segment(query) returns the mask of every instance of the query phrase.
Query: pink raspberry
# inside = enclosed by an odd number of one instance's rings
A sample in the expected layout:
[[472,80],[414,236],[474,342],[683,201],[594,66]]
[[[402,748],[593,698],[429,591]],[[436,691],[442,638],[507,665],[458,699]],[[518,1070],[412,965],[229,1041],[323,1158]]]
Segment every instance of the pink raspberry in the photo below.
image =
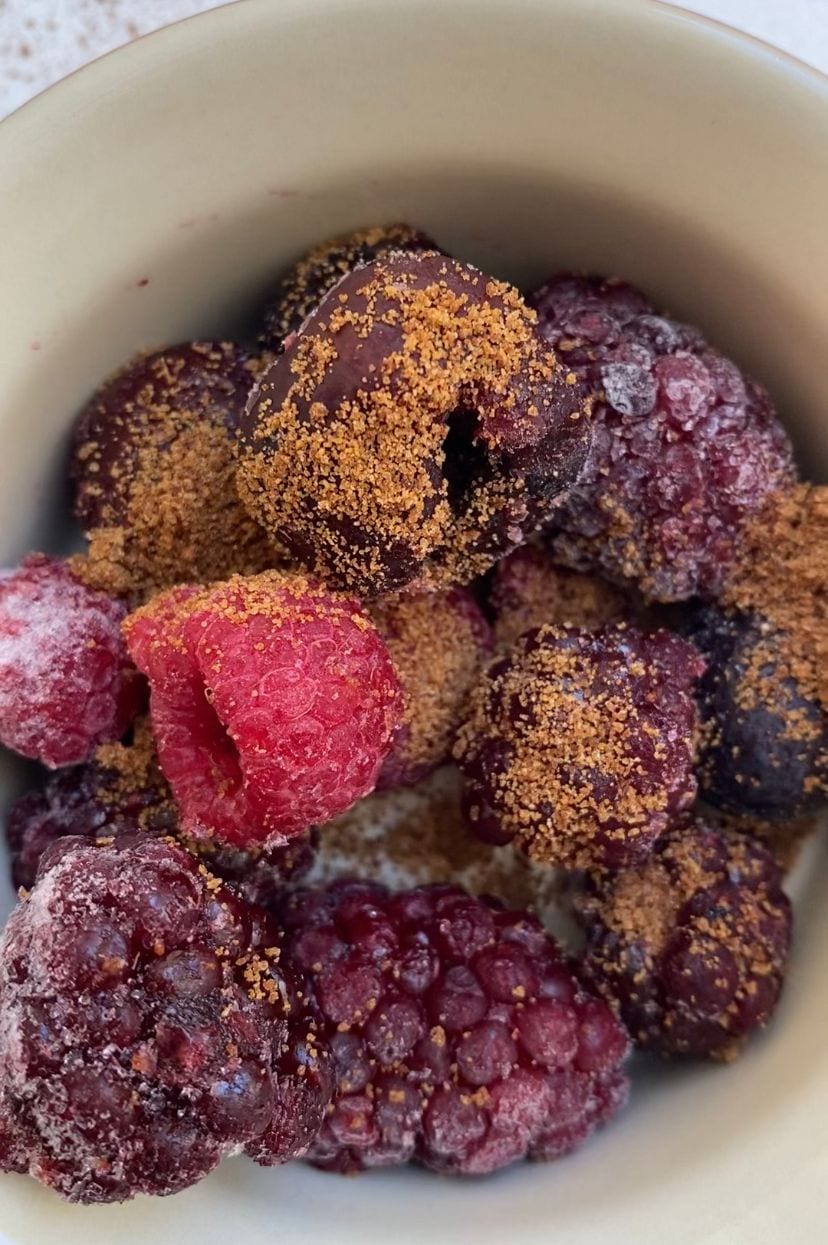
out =
[[159,595],[129,617],[126,628],[129,651],[150,680],[152,717],[160,763],[177,799],[183,833],[239,847],[257,844],[276,845],[341,813],[372,790],[400,717],[400,685],[382,639],[355,600],[332,594],[302,576],[267,572],[250,578],[239,577],[205,588],[181,587]]
[[127,655],[119,627],[127,611],[122,603],[79,582],[67,563],[38,553],[27,557],[18,569],[0,573],[0,742],[18,752],[54,768],[85,762],[99,743],[121,737],[140,706],[144,687]]
[[456,886],[423,887],[393,895],[380,885],[343,881],[325,889],[288,892],[276,912],[286,931],[286,948],[309,977],[321,1015],[322,1037],[329,1041],[337,1087],[327,1117],[308,1157],[319,1166],[339,1172],[416,1162],[442,1173],[484,1175],[523,1158],[554,1159],[575,1149],[626,1102],[627,1079],[622,1067],[630,1045],[626,1033],[606,1005],[580,987],[553,939],[531,914],[504,910],[495,900],[475,898]]

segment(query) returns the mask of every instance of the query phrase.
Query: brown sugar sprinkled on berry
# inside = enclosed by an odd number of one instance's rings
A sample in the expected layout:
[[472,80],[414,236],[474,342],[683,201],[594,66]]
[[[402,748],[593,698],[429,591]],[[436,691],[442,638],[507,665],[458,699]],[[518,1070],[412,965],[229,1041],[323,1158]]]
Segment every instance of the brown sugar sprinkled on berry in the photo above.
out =
[[[321,1120],[327,1091],[322,1049],[313,1028],[313,1018],[301,998],[301,980],[278,959],[279,935],[262,912],[249,907],[199,867],[191,854],[153,838],[126,836],[103,848],[76,842],[45,866],[31,896],[11,916],[0,949],[0,1119],[9,1121],[21,1140],[9,1164],[19,1170],[22,1150],[28,1172],[73,1202],[121,1201],[140,1193],[170,1194],[197,1181],[227,1155],[247,1145],[268,1161],[284,1161],[303,1153]],[[302,1042],[308,1057],[304,1077],[297,1073],[297,1044]]]
[[628,1085],[622,1068],[629,1039],[606,1005],[589,996],[577,983],[555,943],[532,915],[504,910],[493,900],[475,899],[456,886],[425,887],[394,895],[372,883],[342,882],[321,890],[300,890],[286,897],[277,911],[287,930],[287,947],[309,975],[331,1047],[336,1087],[323,1127],[309,1154],[311,1161],[329,1170],[352,1171],[413,1161],[444,1173],[484,1175],[525,1157],[554,1158],[573,1150],[624,1104]]
[[385,759],[378,784],[380,788],[412,786],[448,760],[456,731],[462,719],[470,691],[491,648],[491,630],[471,595],[460,588],[440,592],[391,598],[373,607],[370,613],[387,646],[403,688],[404,704],[403,721],[389,756]]
[[315,572],[368,598],[397,590],[414,581],[440,585],[465,582],[519,543],[546,518],[552,503],[581,469],[589,434],[583,390],[567,383],[563,367],[538,341],[534,316],[514,289],[460,263],[431,253],[390,256],[347,274],[331,291],[260,382],[242,419],[239,489],[256,520]]
[[596,633],[546,626],[522,636],[511,653],[492,662],[474,692],[469,720],[459,731],[455,754],[466,781],[465,805],[472,828],[491,842],[515,841],[534,859],[573,868],[626,865],[643,859],[677,814],[691,806],[697,789],[692,770],[698,728],[691,687],[704,665],[689,643],[664,631],[646,635],[619,624]]
[[658,601],[682,600],[698,595],[716,598],[738,552],[740,531],[769,494],[795,480],[790,443],[766,393],[742,374],[735,364],[712,349],[695,328],[658,316],[641,293],[620,281],[562,275],[555,277],[528,298],[538,312],[540,332],[575,373],[603,396],[594,409],[594,434],[586,466],[578,483],[554,515],[553,547],[556,559],[577,570],[598,571],[615,581],[636,583],[647,596]]
[[138,710],[145,692],[143,682],[130,662],[119,630],[126,611],[120,602],[79,582],[67,562],[33,553],[15,570],[0,572],[0,743],[53,768],[85,762],[98,743],[122,736]]
[[263,349],[274,352],[281,350],[287,337],[297,331],[326,294],[342,277],[358,267],[397,252],[420,251],[438,251],[437,246],[428,236],[404,223],[362,229],[330,240],[314,248],[289,271],[269,297],[264,313],[259,341]]
[[597,629],[609,623],[621,621],[629,611],[623,595],[617,589],[595,576],[573,572],[555,565],[547,553],[538,545],[528,545],[512,552],[495,566],[487,604],[494,615],[495,638],[500,645],[509,646],[523,633],[546,624]]
[[274,564],[278,555],[243,507],[236,491],[233,444],[241,412],[255,378],[240,349],[231,343],[194,342],[137,358],[97,392],[78,420],[73,447],[72,474],[76,487],[75,512],[91,540],[87,559],[77,561],[79,573],[93,585],[124,596],[185,581],[219,579],[233,572],[258,571]]
[[302,576],[269,571],[253,577],[239,577],[204,588],[179,588],[158,596],[129,617],[125,626],[130,651],[150,680],[152,718],[160,762],[178,803],[182,831],[187,835],[243,848],[253,845],[276,846],[339,813],[373,789],[399,720],[401,696],[398,680],[381,637],[356,601],[331,593]]
[[652,857],[638,868],[595,879],[592,891],[581,902],[581,914],[588,934],[583,969],[587,980],[614,1004],[638,1045],[668,1054],[733,1058],[750,1032],[768,1023],[779,997],[791,932],[791,907],[781,888],[781,873],[770,852],[756,840],[737,834],[724,836],[700,822],[670,832],[659,842]]

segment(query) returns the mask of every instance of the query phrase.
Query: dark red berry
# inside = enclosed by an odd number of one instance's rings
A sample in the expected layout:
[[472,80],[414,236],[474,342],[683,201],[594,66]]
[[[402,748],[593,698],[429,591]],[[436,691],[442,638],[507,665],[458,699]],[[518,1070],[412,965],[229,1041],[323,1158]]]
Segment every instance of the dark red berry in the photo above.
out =
[[81,414],[75,431],[71,471],[76,488],[75,513],[91,540],[86,575],[91,583],[127,595],[181,582],[219,579],[237,571],[259,570],[274,564],[276,554],[240,503],[235,487],[234,435],[255,375],[241,349],[231,343],[193,342],[138,357],[103,385]]
[[413,584],[432,587],[466,582],[536,530],[582,467],[590,432],[584,392],[538,339],[534,317],[515,290],[466,265],[431,252],[394,254],[348,273],[329,292],[263,377],[241,421],[239,489],[252,515],[301,562],[328,581],[370,599]]
[[584,473],[553,516],[552,542],[556,558],[577,570],[597,570],[616,582],[637,584],[647,596],[660,601],[682,600],[697,595],[716,597],[738,551],[740,530],[772,492],[795,479],[790,444],[765,391],[742,374],[736,364],[714,351],[694,328],[658,316],[640,292],[618,281],[562,275],[551,279],[528,299],[538,312],[541,333],[578,377],[604,394],[594,409],[594,437]]
[[[250,907],[203,870],[188,852],[147,836],[123,836],[104,848],[77,839],[43,862],[36,887],[10,918],[0,949],[0,1118],[16,1141],[0,1159],[29,1173],[73,1202],[121,1201],[140,1193],[169,1194],[196,1182],[225,1156],[247,1145],[261,1161],[284,1161],[304,1152],[321,1119],[327,1085],[324,1064],[298,978],[281,958],[279,934],[262,912]],[[305,1052],[305,1072],[298,1074],[299,1050]]]
[[537,861],[579,868],[601,865],[615,868],[644,859],[678,813],[691,807],[697,789],[693,771],[697,724],[692,685],[704,667],[695,649],[684,640],[661,630],[648,635],[622,624],[596,632],[547,626],[524,634],[508,655],[491,663],[472,695],[469,718],[459,733],[454,751],[465,780],[464,806],[472,829],[490,842],[514,841]]
[[454,737],[464,713],[469,692],[492,646],[491,629],[472,596],[464,590],[456,588],[445,591],[392,598],[372,608],[371,615],[384,640],[402,685],[404,701],[403,720],[392,749],[383,764],[378,784],[379,789],[415,785],[449,759]]
[[330,593],[304,577],[268,572],[249,578],[240,577],[202,589],[180,588],[154,598],[125,624],[130,652],[150,681],[152,719],[160,762],[178,803],[182,831],[189,836],[241,848],[278,845],[341,812],[372,790],[400,718],[400,687],[384,643],[357,601]]
[[53,768],[84,762],[101,741],[117,739],[124,733],[145,696],[143,684],[129,660],[119,627],[127,611],[119,601],[80,582],[67,562],[33,553],[16,570],[0,572],[0,743]]
[[629,1041],[607,1006],[588,995],[576,981],[556,945],[532,915],[502,909],[495,901],[475,898],[454,886],[424,887],[394,895],[375,883],[338,882],[327,889],[286,894],[277,912],[285,924],[290,952],[310,976],[332,1051],[336,1090],[322,1129],[308,1156],[317,1165],[331,1170],[350,1171],[414,1161],[436,1170],[459,1174],[485,1174],[525,1157],[552,1158],[575,1148],[626,1101],[627,1080],[622,1069]]
[[825,804],[828,797],[828,718],[820,702],[804,693],[797,678],[796,667],[784,635],[756,616],[726,614],[710,606],[695,613],[686,632],[705,657],[707,670],[700,682],[700,701],[703,720],[702,747],[698,772],[701,793],[707,802],[732,813],[787,820]]
[[663,836],[650,859],[640,867],[595,879],[580,905],[588,939],[582,967],[586,978],[617,1010],[639,1046],[673,1055],[733,1057],[750,1031],[767,1024],[775,1008],[782,985],[791,932],[791,907],[781,888],[781,873],[771,853],[755,839],[739,834],[723,835],[698,821]]
[[286,339],[301,328],[302,324],[331,288],[345,275],[359,267],[398,252],[438,251],[438,247],[427,235],[404,224],[393,224],[360,230],[332,239],[314,248],[294,265],[271,292],[263,312],[258,341],[263,350],[276,353],[282,350]]

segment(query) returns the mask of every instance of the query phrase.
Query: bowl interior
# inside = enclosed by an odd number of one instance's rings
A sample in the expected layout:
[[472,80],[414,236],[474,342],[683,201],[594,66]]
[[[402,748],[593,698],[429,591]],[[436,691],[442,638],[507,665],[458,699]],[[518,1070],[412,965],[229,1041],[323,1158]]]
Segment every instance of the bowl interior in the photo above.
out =
[[[269,280],[308,245],[349,227],[403,218],[429,231],[449,250],[521,285],[534,283],[559,266],[613,272],[639,283],[670,311],[699,323],[712,339],[769,386],[794,436],[807,474],[826,478],[828,446],[818,360],[828,327],[824,225],[828,209],[828,88],[824,79],[764,48],[656,4],[610,0],[456,0],[449,6],[434,0],[247,0],[158,34],[83,71],[18,114],[0,128],[0,262],[5,296],[0,318],[0,556],[8,564],[31,547],[64,548],[71,538],[62,473],[72,416],[100,379],[138,349],[184,338],[243,333]],[[23,1178],[0,1179],[0,1229],[16,1242],[225,1241],[229,1230],[263,1241],[401,1242],[540,1242],[553,1230],[570,1244],[615,1240],[661,1241],[668,1222],[671,1242],[754,1241],[773,1223],[810,1241],[818,1211],[806,1191],[821,1158],[810,1137],[828,1104],[828,1061],[822,1039],[828,1015],[817,959],[828,948],[828,916],[819,898],[828,868],[824,844],[813,844],[799,870],[799,928],[791,983],[774,1029],[735,1066],[644,1070],[628,1113],[574,1157],[547,1168],[519,1168],[483,1183],[449,1183],[406,1171],[346,1182],[298,1167],[269,1173],[233,1160],[198,1188],[170,1200],[104,1208],[65,1207]],[[6,803],[26,777],[4,757],[0,777]]]

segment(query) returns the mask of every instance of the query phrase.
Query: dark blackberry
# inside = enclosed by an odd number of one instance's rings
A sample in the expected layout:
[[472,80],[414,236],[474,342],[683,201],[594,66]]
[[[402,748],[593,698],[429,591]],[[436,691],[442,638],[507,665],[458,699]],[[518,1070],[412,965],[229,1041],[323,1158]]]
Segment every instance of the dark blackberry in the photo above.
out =
[[250,907],[203,870],[187,851],[147,836],[123,836],[107,847],[93,847],[83,840],[64,839],[45,856],[35,889],[10,917],[0,949],[0,1117],[13,1140],[2,1157],[15,1171],[22,1168],[73,1202],[121,1201],[140,1193],[169,1194],[198,1181],[225,1156],[247,1145],[259,1161],[284,1161],[303,1153],[322,1118],[327,1080],[299,979],[280,959],[279,932],[262,912]]
[[379,885],[340,881],[327,889],[289,893],[278,909],[292,955],[309,974],[331,1048],[336,1089],[322,1129],[308,1157],[328,1170],[346,1171],[415,1162],[444,1173],[482,1175],[523,1158],[554,1158],[578,1147],[597,1125],[609,1119],[626,1101],[627,1080],[622,1068],[629,1040],[608,1008],[580,988],[555,943],[532,915],[505,910],[491,899],[477,899],[455,886],[424,887],[394,895]]

